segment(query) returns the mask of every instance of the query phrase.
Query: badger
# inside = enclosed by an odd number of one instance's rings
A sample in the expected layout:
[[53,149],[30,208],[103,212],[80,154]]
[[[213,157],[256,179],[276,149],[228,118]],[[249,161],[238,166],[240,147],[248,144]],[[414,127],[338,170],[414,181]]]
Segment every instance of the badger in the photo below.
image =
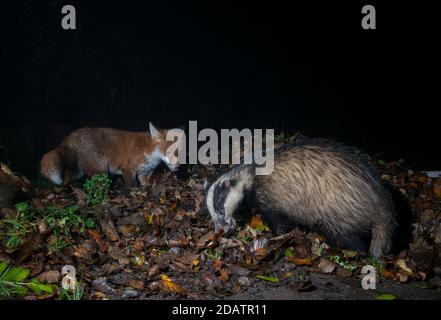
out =
[[205,208],[211,215],[216,231],[222,230],[226,236],[236,228],[235,214],[243,203],[249,204],[261,214],[273,232],[279,233],[296,226],[324,234],[328,242],[339,247],[364,251],[368,249],[373,258],[379,258],[390,252],[392,239],[396,224],[394,207],[389,193],[375,169],[366,158],[353,152],[353,148],[329,139],[300,136],[296,139],[279,147],[274,150],[274,171],[268,175],[255,175],[256,164],[238,164],[219,176],[211,185],[206,186]]

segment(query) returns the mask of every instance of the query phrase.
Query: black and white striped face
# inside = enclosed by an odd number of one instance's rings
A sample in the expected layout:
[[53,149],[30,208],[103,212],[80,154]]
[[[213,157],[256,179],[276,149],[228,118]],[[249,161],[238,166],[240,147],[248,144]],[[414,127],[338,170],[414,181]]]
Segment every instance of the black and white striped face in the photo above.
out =
[[223,229],[225,235],[235,230],[236,222],[233,215],[244,197],[244,190],[243,183],[225,174],[213,183],[208,189],[206,196],[206,206],[212,218],[217,232],[221,229]]

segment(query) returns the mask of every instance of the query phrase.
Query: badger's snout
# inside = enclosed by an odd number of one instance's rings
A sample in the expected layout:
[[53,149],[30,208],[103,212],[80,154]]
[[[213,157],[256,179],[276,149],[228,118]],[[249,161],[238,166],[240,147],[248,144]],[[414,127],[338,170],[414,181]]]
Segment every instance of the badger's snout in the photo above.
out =
[[222,229],[224,235],[227,235],[231,233],[235,230],[236,226],[236,222],[234,218],[231,217],[231,218],[227,220],[222,217],[218,217],[217,222],[215,219],[215,231],[218,232]]

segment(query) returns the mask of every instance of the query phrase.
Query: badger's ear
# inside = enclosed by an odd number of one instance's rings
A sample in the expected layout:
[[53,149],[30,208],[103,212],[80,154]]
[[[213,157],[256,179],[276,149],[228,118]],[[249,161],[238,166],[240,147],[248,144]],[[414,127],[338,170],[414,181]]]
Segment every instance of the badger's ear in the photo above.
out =
[[149,128],[151,136],[154,140],[159,140],[157,141],[161,140],[161,135],[158,129],[150,122],[149,123]]

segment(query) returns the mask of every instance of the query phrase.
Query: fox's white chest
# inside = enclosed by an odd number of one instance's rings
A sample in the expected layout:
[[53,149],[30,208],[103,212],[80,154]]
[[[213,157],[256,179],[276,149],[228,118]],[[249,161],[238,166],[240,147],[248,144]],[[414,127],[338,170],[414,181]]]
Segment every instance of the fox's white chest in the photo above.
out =
[[145,175],[143,174],[148,174],[155,170],[156,167],[161,163],[162,159],[160,152],[156,151],[155,151],[150,154],[150,156],[146,158],[144,162],[140,165],[139,166],[136,173],[140,174]]

